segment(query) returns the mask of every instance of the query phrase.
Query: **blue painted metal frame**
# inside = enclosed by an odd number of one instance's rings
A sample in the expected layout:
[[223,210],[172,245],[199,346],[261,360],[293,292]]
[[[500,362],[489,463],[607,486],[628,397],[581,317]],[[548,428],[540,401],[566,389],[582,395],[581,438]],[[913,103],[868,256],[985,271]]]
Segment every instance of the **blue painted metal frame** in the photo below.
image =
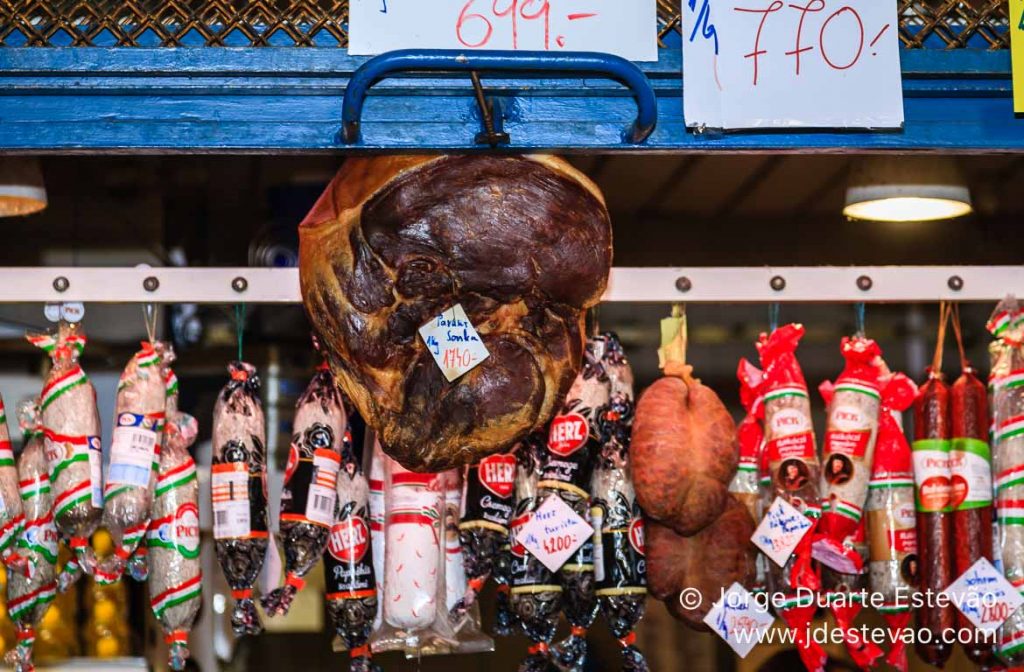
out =
[[624,143],[641,145],[653,132],[657,123],[657,103],[655,94],[643,72],[631,62],[615,55],[583,52],[565,52],[554,55],[543,52],[474,51],[408,49],[386,53],[371,59],[358,68],[351,77],[343,99],[341,140],[346,144],[355,145],[361,142],[361,118],[365,98],[371,86],[385,78],[400,73],[421,72],[468,72],[516,74],[521,75],[533,73],[559,73],[569,77],[585,73],[597,74],[622,83],[629,88],[636,100],[637,117],[622,134]]
[[[339,107],[351,76],[368,59],[348,56],[342,49],[292,48],[129,48],[92,48],[0,48],[0,151],[26,153],[100,152],[167,153],[249,153],[450,150],[481,151],[472,138],[481,121],[468,78],[432,73],[389,78],[375,85],[365,101],[362,118],[364,141],[356,148],[338,143]],[[656,93],[658,126],[643,145],[622,143],[622,129],[637,116],[631,91],[620,84],[587,75],[562,80],[536,73],[484,82],[489,96],[500,98],[512,144],[502,151],[740,152],[745,151],[823,152],[892,150],[905,151],[1024,152],[1024,121],[1013,116],[1009,52],[970,50],[906,50],[902,52],[907,127],[901,132],[732,133],[710,137],[688,133],[683,124],[681,61],[679,50],[664,50],[656,63],[638,64]]]

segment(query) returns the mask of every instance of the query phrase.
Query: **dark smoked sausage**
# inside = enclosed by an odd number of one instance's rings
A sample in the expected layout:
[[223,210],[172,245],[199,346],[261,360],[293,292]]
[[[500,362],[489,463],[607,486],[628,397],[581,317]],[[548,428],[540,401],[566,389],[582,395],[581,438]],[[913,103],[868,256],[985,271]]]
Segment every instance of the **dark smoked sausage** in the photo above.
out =
[[923,594],[923,604],[917,615],[919,627],[932,631],[931,643],[926,643],[919,638],[915,646],[918,655],[927,663],[939,667],[944,665],[952,653],[952,646],[942,641],[943,630],[955,627],[956,619],[953,605],[938,607],[936,597],[954,580],[951,553],[951,534],[949,453],[952,430],[950,419],[950,388],[944,381],[941,374],[933,369],[927,382],[921,386],[914,404],[915,434],[913,449],[920,563],[920,576],[919,587]]
[[[959,577],[982,557],[992,562],[992,498],[991,463],[988,439],[988,425],[987,390],[968,363],[964,362],[963,372],[952,386],[952,460],[953,544],[953,578]],[[996,664],[993,647],[962,613],[958,612],[959,640],[968,658],[985,670]]]

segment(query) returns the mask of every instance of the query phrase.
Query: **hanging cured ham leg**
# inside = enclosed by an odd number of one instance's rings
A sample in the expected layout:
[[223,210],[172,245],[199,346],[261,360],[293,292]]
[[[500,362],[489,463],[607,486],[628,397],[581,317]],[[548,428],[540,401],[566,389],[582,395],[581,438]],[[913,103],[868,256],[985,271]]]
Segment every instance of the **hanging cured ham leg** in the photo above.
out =
[[[605,289],[611,262],[611,227],[602,196],[590,181],[565,162],[550,156],[507,157],[479,156],[390,156],[350,160],[344,165],[300,227],[300,278],[306,310],[343,389],[378,436],[385,452],[410,470],[436,472],[471,464],[492,453],[506,452],[529,433],[542,429],[559,408],[578,371],[583,344],[582,329],[585,310],[598,302]],[[453,306],[461,305],[489,355],[477,365],[449,383],[417,330]]]

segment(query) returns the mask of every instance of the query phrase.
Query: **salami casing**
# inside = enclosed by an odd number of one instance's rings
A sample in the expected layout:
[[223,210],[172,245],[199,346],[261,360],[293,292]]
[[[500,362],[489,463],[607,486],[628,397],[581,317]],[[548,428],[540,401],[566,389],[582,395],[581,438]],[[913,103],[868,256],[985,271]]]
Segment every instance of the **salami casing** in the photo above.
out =
[[331,617],[335,631],[350,652],[350,672],[370,672],[376,668],[371,661],[371,651],[368,643],[378,609],[377,581],[375,575],[368,506],[369,486],[355,457],[350,441],[344,441],[341,452],[341,468],[337,476],[338,514],[330,530],[323,557],[325,570],[327,610]]
[[231,379],[219,394],[213,413],[213,460],[211,474],[215,545],[218,561],[230,587],[235,604],[231,620],[236,635],[260,634],[262,627],[253,598],[253,586],[262,568],[268,547],[265,423],[259,392],[260,385],[255,366],[242,362],[232,362],[229,367]]
[[813,544],[813,557],[841,574],[858,574],[862,571],[861,556],[843,542],[857,530],[862,517],[876,444],[880,403],[881,350],[873,340],[860,337],[842,339],[841,351],[846,363],[844,369],[834,384],[826,383],[819,388],[827,404],[827,425],[823,450],[824,462],[821,485],[823,514],[818,527],[819,538]]
[[20,497],[26,522],[16,542],[18,553],[25,558],[31,568],[29,572],[9,572],[7,582],[7,611],[16,628],[16,644],[6,655],[6,661],[14,666],[16,672],[30,672],[34,670],[33,651],[36,627],[54,599],[57,591],[56,568],[58,545],[58,533],[53,521],[51,489],[38,403],[33,401],[18,406],[18,418],[25,440],[17,465]]
[[[114,426],[104,489],[103,524],[110,532],[114,545],[114,554],[96,569],[96,580],[102,584],[116,583],[124,572],[132,555],[146,537],[164,433],[166,406],[165,368],[162,362],[166,347],[146,340],[121,373],[116,396]],[[132,577],[141,581],[147,578],[143,575]],[[131,564],[137,569],[145,565]]]
[[879,609],[885,619],[891,634],[891,645],[885,661],[902,672],[907,670],[906,642],[902,636],[911,619],[910,601],[918,581],[918,557],[913,472],[910,448],[901,426],[901,413],[910,407],[917,393],[916,385],[902,373],[891,375],[882,388],[878,435],[866,509],[869,535],[869,555],[868,574],[870,591],[882,596],[884,603]]
[[93,574],[97,560],[88,540],[100,523],[103,503],[101,426],[97,408],[95,390],[77,361],[87,342],[78,325],[61,321],[56,336],[45,334],[28,334],[28,340],[49,354],[53,364],[41,394],[40,403],[46,455],[50,473],[55,525],[74,553],[75,559],[67,563],[58,580],[58,587],[64,592],[83,572]]
[[342,445],[347,427],[347,418],[340,391],[328,366],[320,366],[297,403],[289,455],[281,497],[280,520],[280,542],[284,550],[286,578],[285,585],[264,596],[261,602],[268,616],[287,614],[296,593],[305,585],[305,577],[322,557],[335,516],[338,503],[336,487],[341,460]]
[[26,518],[23,512],[22,500],[19,496],[19,476],[10,439],[6,412],[2,399],[0,399],[0,558],[8,568],[16,571],[27,572],[32,570],[27,564],[28,559],[17,551],[17,541],[25,527]]
[[202,602],[201,594],[202,576],[200,554],[198,483],[195,463],[188,450],[197,437],[198,425],[193,417],[178,410],[178,382],[170,368],[165,372],[166,422],[152,509],[152,518],[147,535],[150,569],[148,581],[151,608],[163,631],[169,650],[169,668],[176,671],[184,670],[189,655],[188,638]]

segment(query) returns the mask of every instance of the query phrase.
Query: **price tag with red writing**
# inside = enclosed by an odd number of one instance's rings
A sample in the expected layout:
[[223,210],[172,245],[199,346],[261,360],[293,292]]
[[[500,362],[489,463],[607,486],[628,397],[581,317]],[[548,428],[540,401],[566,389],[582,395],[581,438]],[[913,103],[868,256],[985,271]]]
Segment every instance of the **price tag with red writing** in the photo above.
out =
[[461,305],[456,304],[436,317],[426,324],[420,327],[419,332],[428,349],[449,382],[453,381],[479,364],[488,357],[489,353]]
[[775,617],[760,603],[752,598],[751,593],[735,581],[722,595],[704,618],[704,623],[728,644],[741,658],[745,658],[749,653],[761,640],[764,634],[774,623]]
[[779,566],[784,566],[799,543],[812,527],[812,523],[805,515],[782,498],[777,497],[766,513],[751,539],[754,544]]
[[992,632],[1001,626],[1024,602],[1019,593],[987,559],[981,558],[965,572],[942,593],[981,631]]
[[683,66],[685,83],[684,114],[688,129],[902,128],[904,117],[896,3],[872,0],[691,0],[682,3]]
[[354,55],[372,55],[403,48],[558,51],[591,51],[612,53],[634,61],[657,61],[657,21],[655,0],[473,0],[349,0],[349,54]]
[[516,541],[523,546],[553,572],[558,571],[562,566],[594,533],[594,528],[557,495],[551,495],[541,503],[528,523],[521,527],[516,536]]

